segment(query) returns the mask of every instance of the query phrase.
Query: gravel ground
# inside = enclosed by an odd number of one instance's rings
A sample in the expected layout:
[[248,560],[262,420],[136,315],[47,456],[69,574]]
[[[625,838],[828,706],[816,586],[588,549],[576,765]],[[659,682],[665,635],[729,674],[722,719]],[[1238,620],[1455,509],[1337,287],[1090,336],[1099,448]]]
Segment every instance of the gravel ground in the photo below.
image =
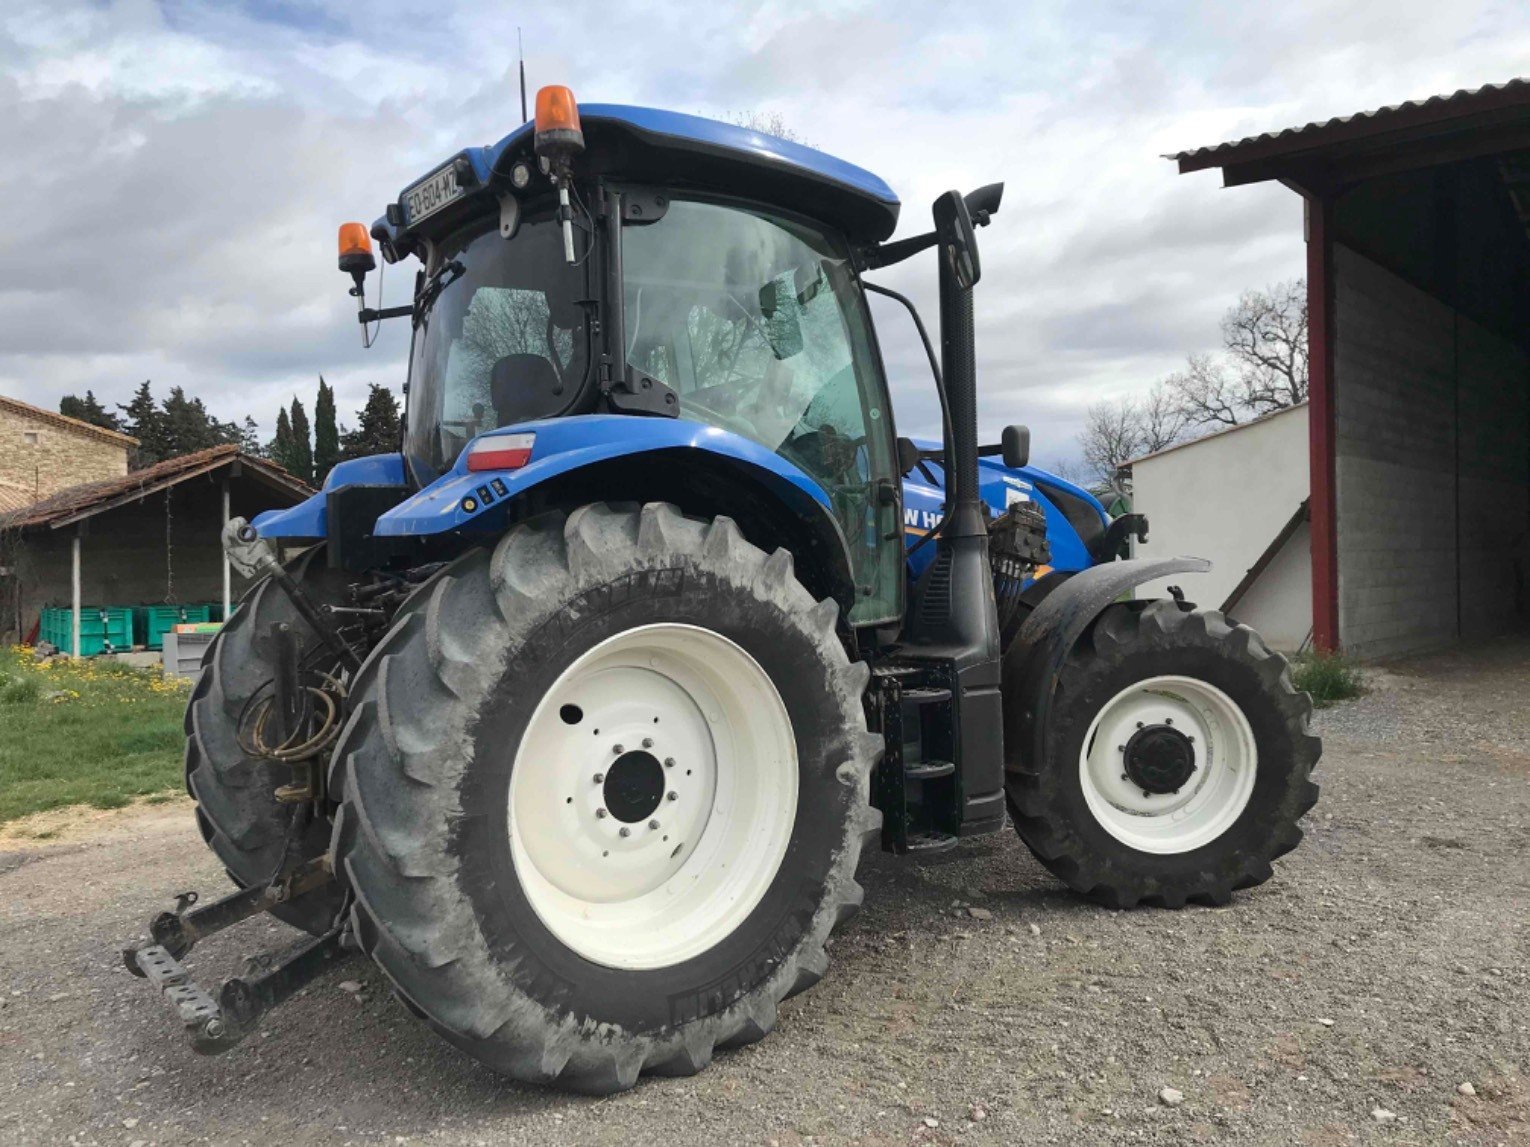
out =
[[[1370,695],[1321,715],[1323,794],[1302,849],[1277,866],[1277,879],[1220,910],[1108,912],[1068,896],[1007,833],[926,867],[873,855],[862,867],[867,909],[835,942],[830,977],[783,1008],[779,1031],[756,1047],[725,1055],[696,1079],[649,1081],[623,1096],[595,1101],[511,1084],[476,1066],[409,1018],[368,963],[354,958],[279,1011],[241,1048],[216,1060],[195,1057],[176,1034],[167,1008],[123,970],[115,953],[174,890],[222,891],[222,878],[180,803],[91,819],[58,842],[0,841],[0,1143],[240,1143],[799,1142],[1530,1143],[1530,640],[1509,641],[1372,671]],[[191,960],[203,983],[237,972],[242,954],[291,941],[286,928],[261,922],[207,942]]]

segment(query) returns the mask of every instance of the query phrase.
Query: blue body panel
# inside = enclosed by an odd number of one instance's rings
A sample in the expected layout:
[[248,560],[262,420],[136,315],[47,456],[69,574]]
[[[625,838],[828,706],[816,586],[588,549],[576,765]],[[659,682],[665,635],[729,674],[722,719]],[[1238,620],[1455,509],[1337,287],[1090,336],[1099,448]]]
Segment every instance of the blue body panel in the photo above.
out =
[[[779,478],[828,510],[828,496],[808,475],[774,452],[733,432],[681,419],[638,418],[622,415],[584,415],[512,425],[491,431],[479,438],[531,432],[537,434],[530,461],[520,469],[468,472],[469,451],[464,449],[449,473],[379,518],[374,532],[378,536],[427,536],[460,529],[493,531],[502,527],[504,500],[549,479],[587,465],[627,455],[689,448],[733,459]],[[465,499],[471,499],[474,509],[465,509]]]
[[[1048,487],[1059,489],[1086,501],[1099,512],[1103,524],[1110,520],[1103,506],[1087,491],[1036,467],[1028,466],[1015,470],[992,458],[984,457],[979,460],[979,491],[986,502],[999,514],[1015,501],[1034,501],[1046,514],[1048,539],[1052,555],[1051,569],[1076,572],[1095,565],[1078,533],[1048,493]],[[911,546],[939,522],[944,502],[944,471],[938,463],[925,463],[925,467],[936,480],[931,483],[917,467],[904,481],[905,543]],[[933,558],[936,547],[932,544],[922,546],[910,561],[910,576],[916,579]],[[922,449],[939,449],[941,443],[916,439]]]
[[[897,196],[884,180],[867,170],[816,149],[734,124],[668,110],[616,104],[580,104],[580,120],[608,119],[622,122],[640,130],[731,150],[779,163],[841,184],[890,205],[898,204]],[[482,187],[503,156],[530,138],[535,128],[530,122],[520,125],[494,145],[467,148],[458,154],[469,158]]]
[[333,490],[352,485],[384,486],[402,486],[408,484],[403,456],[397,453],[364,457],[338,463],[330,470],[320,491],[297,505],[284,510],[267,511],[256,516],[251,523],[263,537],[300,539],[323,538],[327,536],[327,493]]
[[[427,537],[457,531],[493,533],[503,529],[509,499],[547,480],[591,464],[629,455],[691,449],[731,459],[785,484],[830,514],[829,496],[809,475],[766,447],[733,432],[682,419],[649,419],[620,415],[586,415],[518,424],[487,432],[481,439],[528,432],[537,435],[529,462],[518,469],[469,472],[465,449],[449,472],[378,518],[372,532],[379,537]],[[1094,506],[1104,524],[1110,520],[1102,505],[1089,492],[1033,466],[1013,470],[987,457],[980,460],[980,493],[997,514],[1020,499],[1036,502],[1046,515],[1053,570],[1077,572],[1095,564],[1079,536],[1047,490],[1060,489]],[[322,491],[291,509],[260,514],[253,523],[263,538],[320,539],[327,536],[326,494],[347,485],[405,485],[407,480],[402,455],[388,454],[339,463],[331,472]],[[944,502],[944,475],[939,463],[926,463],[932,482],[917,468],[904,482],[905,543],[910,546],[938,523]],[[925,544],[910,560],[909,577],[916,578],[933,558],[935,546]],[[934,450],[940,444],[920,440],[919,446]]]

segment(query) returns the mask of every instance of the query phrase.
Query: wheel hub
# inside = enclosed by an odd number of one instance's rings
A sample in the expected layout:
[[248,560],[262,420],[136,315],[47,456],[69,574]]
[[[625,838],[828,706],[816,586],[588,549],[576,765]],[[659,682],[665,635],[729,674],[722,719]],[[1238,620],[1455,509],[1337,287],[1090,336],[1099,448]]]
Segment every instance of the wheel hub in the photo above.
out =
[[615,819],[626,824],[632,824],[648,818],[658,809],[663,799],[666,786],[663,766],[653,754],[645,750],[627,751],[617,758],[606,773],[603,789],[604,806]]
[[1129,778],[1147,794],[1176,794],[1189,780],[1196,769],[1194,745],[1186,735],[1171,725],[1153,725],[1138,729],[1127,742],[1124,751],[1124,767]]
[[509,787],[509,828],[516,875],[531,906],[548,929],[581,956],[609,967],[639,968],[669,966],[706,950],[733,932],[766,893],[787,850],[797,810],[797,765],[791,719],[770,677],[745,650],[712,630],[663,622],[623,631],[573,660],[538,704],[517,748]]

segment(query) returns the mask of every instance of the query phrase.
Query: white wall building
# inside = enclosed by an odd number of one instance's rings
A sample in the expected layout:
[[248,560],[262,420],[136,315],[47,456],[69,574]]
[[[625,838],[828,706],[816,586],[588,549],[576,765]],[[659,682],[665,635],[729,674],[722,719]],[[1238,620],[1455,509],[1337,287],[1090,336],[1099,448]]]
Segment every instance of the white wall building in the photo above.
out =
[[1297,651],[1308,639],[1312,624],[1312,584],[1309,528],[1306,511],[1309,493],[1308,414],[1306,403],[1133,461],[1133,509],[1149,517],[1149,540],[1136,546],[1137,557],[1197,556],[1212,560],[1210,574],[1178,575],[1146,584],[1137,596],[1164,596],[1167,584],[1181,584],[1188,598],[1204,608],[1219,608],[1259,631],[1273,648]]

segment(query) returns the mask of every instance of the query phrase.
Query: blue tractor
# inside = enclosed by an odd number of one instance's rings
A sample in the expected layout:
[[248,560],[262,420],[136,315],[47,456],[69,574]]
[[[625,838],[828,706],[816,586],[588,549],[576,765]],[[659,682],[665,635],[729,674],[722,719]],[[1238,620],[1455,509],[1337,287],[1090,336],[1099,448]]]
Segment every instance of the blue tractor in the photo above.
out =
[[[1132,600],[1142,582],[1207,569],[1198,559],[1126,560],[1135,516],[1111,520],[1091,494],[1028,465],[1028,432],[1015,425],[989,446],[978,435],[972,299],[981,274],[976,232],[999,211],[1001,185],[937,198],[930,232],[891,243],[900,203],[882,179],[823,153],[728,124],[646,108],[576,104],[566,88],[542,89],[534,117],[493,146],[466,148],[408,188],[373,226],[344,225],[340,259],[365,325],[408,319],[413,337],[400,452],[345,461],[307,503],[229,525],[224,548],[254,584],[210,651],[187,710],[187,780],[203,835],[240,888],[209,904],[187,893],[126,962],[165,991],[202,1052],[223,1051],[348,948],[370,955],[408,1008],[473,1057],[509,1075],[602,1094],[632,1086],[642,1073],[687,1074],[772,1030],[780,1002],[823,977],[829,936],[862,902],[855,871],[864,847],[931,855],[1010,824],[1040,861],[1070,887],[1112,906],[1225,904],[1299,842],[1320,746],[1283,660],[1246,626],[1183,599]],[[939,350],[924,336],[945,427],[939,443],[899,438],[867,297],[870,272],[931,249],[939,272]],[[199,937],[268,910],[312,938],[212,994],[192,982],[180,960]],[[417,258],[412,302],[383,311],[364,305],[375,243],[387,264]]]

